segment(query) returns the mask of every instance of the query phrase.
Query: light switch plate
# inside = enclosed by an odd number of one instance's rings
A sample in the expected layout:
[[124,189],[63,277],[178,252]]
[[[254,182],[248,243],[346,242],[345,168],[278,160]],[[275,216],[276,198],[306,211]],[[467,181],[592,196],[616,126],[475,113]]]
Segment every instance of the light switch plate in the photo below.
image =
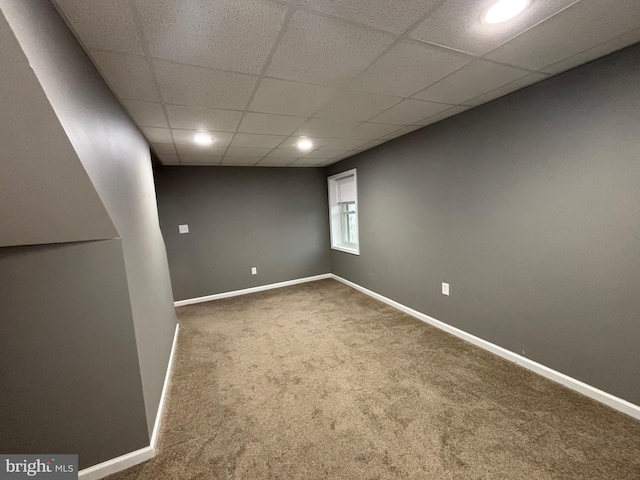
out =
[[185,225],[179,225],[179,232],[180,234],[184,234],[189,233],[189,228],[188,224],[183,224]]
[[449,294],[449,284],[443,282],[442,285],[442,294],[448,296]]

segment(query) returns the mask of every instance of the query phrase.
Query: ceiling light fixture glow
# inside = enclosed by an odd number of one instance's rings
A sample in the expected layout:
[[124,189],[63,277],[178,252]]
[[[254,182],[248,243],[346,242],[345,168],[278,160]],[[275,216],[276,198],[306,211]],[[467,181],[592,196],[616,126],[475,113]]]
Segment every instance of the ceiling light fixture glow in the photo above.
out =
[[195,143],[202,146],[210,145],[212,144],[214,140],[213,139],[208,133],[204,132],[197,132],[192,138],[194,142]]
[[485,21],[490,24],[495,24],[504,22],[516,16],[525,10],[530,5],[530,0],[499,0],[487,11],[484,17]]
[[309,150],[313,147],[313,143],[310,139],[302,138],[304,139],[300,139],[297,143],[298,148],[301,150],[305,151]]

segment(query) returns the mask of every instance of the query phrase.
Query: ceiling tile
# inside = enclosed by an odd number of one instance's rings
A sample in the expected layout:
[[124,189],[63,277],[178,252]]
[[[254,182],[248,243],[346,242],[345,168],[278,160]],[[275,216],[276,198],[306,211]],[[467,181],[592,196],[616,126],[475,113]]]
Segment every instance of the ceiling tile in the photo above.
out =
[[415,123],[415,125],[424,126],[432,124],[444,119],[448,118],[462,112],[468,110],[473,107],[465,106],[455,106],[444,111],[430,116],[422,120]]
[[315,112],[335,93],[335,89],[319,86],[267,78],[261,80],[249,108],[251,111],[280,114],[306,116],[310,116]]
[[141,127],[141,131],[149,142],[150,143],[160,143],[164,144],[175,143],[171,134],[171,130],[167,128],[145,127]]
[[160,101],[149,66],[145,57],[106,52],[92,52],[92,57],[100,71],[119,98],[126,99],[134,99],[152,101]]
[[157,154],[176,154],[176,148],[174,144],[172,142],[171,144],[167,143],[152,143],[151,146]]
[[352,90],[343,90],[323,106],[314,116],[320,118],[325,118],[339,120],[346,120],[363,121],[381,112],[402,100],[402,98]]
[[371,123],[363,123],[347,133],[349,138],[366,139],[370,140],[379,138],[384,136],[399,129],[398,125],[391,124]]
[[236,133],[231,144],[232,147],[245,147],[268,148],[274,148],[279,145],[282,141],[286,139],[286,136],[268,135],[249,134],[243,133]]
[[297,3],[315,10],[321,12],[392,32],[398,34],[402,34],[415,23],[417,19],[427,13],[440,0],[404,0],[400,2],[392,2],[388,0],[368,0],[364,2],[360,0],[298,0]]
[[288,158],[273,158],[265,157],[256,164],[259,166],[284,166],[292,163],[296,159]]
[[376,140],[373,140],[368,143],[361,148],[360,151],[365,151],[389,141],[388,139],[380,139]]
[[640,27],[627,33],[608,41],[598,45],[588,50],[546,67],[542,71],[554,74],[576,67],[590,61],[636,43],[640,41]]
[[304,158],[311,158],[324,160],[332,158],[345,152],[347,150],[316,150],[305,155]]
[[355,121],[346,121],[323,119],[315,118],[311,118],[302,125],[295,133],[295,135],[312,137],[341,138],[345,138],[346,132],[355,128],[360,123]]
[[495,99],[510,93],[547,78],[547,75],[535,73],[530,74],[525,76],[512,82],[474,98],[463,102],[468,105],[479,105]]
[[333,139],[326,142],[319,150],[321,151],[325,150],[330,151],[342,151],[355,150],[364,145],[368,143],[371,140],[361,139]]
[[297,11],[293,16],[285,34],[282,38],[268,69],[268,75],[294,80],[325,85],[343,84],[365,68],[394,41],[394,36],[387,34],[373,31],[334,19],[310,13],[306,11]]
[[291,166],[307,166],[312,167],[319,166],[328,159],[321,159],[309,158],[305,157],[297,160],[292,163]]
[[290,149],[285,149],[277,148],[270,152],[265,158],[286,158],[292,160],[299,158],[304,157],[306,152],[298,150]]
[[151,102],[136,100],[123,100],[124,105],[138,126],[159,127],[168,128],[169,126],[166,120],[161,103]]
[[207,130],[233,132],[235,131],[242,116],[242,112],[238,111],[205,108],[192,106],[166,105],[167,114],[173,128],[200,130]]
[[582,0],[491,52],[485,57],[493,60],[535,70],[543,68],[566,59],[634,29],[640,25],[640,9],[637,0],[615,0],[615,7],[611,2],[600,0]]
[[325,167],[332,164],[336,163],[341,160],[339,159],[333,159],[322,163],[322,164],[318,165],[321,167]]
[[312,149],[316,149],[324,145],[332,139],[305,137],[291,136],[279,145],[278,144],[278,148],[282,148],[299,150],[298,144],[299,140],[304,139],[311,140],[313,145]]
[[157,155],[163,165],[179,165],[180,163],[178,155],[174,154],[159,154]]
[[216,155],[197,155],[179,154],[180,158],[181,164],[187,164],[210,165],[215,165],[219,164],[222,159],[222,156]]
[[255,74],[260,73],[282,27],[288,7],[271,2],[260,0],[197,0],[177,2],[173,0],[136,0],[144,33],[151,56],[182,63]]
[[451,107],[451,105],[447,105],[412,99],[406,99],[397,105],[392,107],[379,115],[371,119],[372,122],[379,123],[385,123],[401,125],[410,125],[430,115],[438,113]]
[[224,156],[231,157],[242,157],[261,158],[268,154],[272,149],[270,148],[261,148],[239,147],[229,147],[226,152]]
[[208,146],[203,146],[191,144],[192,145],[185,145],[177,144],[176,147],[177,153],[180,155],[184,154],[193,155],[197,155],[210,154],[220,156],[224,155],[226,150],[227,150],[227,146],[216,146],[212,145]]
[[507,22],[500,24],[488,24],[482,20],[485,13],[497,0],[479,0],[471,2],[467,0],[449,0],[444,2],[411,32],[410,36],[417,39],[445,46],[477,55],[483,55],[532,26],[575,2],[577,0],[535,0],[524,13]]
[[97,1],[77,0],[55,0],[57,4],[69,20],[87,48],[92,49],[99,49],[140,55],[144,54],[142,46],[129,4],[120,0],[101,0]]
[[283,135],[289,135],[305,121],[307,117],[276,115],[250,112],[246,112],[237,132]]
[[155,60],[153,64],[158,80],[164,101],[170,104],[199,106],[215,108],[243,110],[248,102],[256,82],[257,77],[240,74],[216,71],[204,68],[187,66]]
[[[195,146],[193,141],[193,137],[198,131],[194,130],[172,129],[174,141],[177,144]],[[227,132],[216,132],[208,131],[214,142],[210,147],[221,147],[229,145],[234,134]],[[203,146],[200,148],[208,148],[208,146]]]
[[232,165],[251,166],[255,165],[261,159],[257,157],[243,157],[225,156],[222,160],[221,165]]
[[350,88],[371,92],[395,96],[408,97],[460,68],[473,60],[471,56],[443,49],[439,47],[402,41],[396,45],[350,84]]
[[390,140],[404,135],[416,130],[417,130],[423,127],[418,125],[415,125],[411,126],[403,127],[381,138],[385,140]]
[[359,151],[348,151],[343,154],[333,158],[330,162],[326,162],[322,165],[327,165],[335,162],[355,155],[361,152]]
[[529,72],[512,67],[500,65],[482,60],[476,60],[413,96],[418,99],[451,104],[461,104],[470,99],[490,91],[527,75]]

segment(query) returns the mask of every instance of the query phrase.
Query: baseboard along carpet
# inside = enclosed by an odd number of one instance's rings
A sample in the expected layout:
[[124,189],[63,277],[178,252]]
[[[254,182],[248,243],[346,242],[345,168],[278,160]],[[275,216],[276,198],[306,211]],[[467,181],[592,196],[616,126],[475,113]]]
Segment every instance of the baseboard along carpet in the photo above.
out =
[[153,459],[107,478],[116,479],[425,479],[640,479],[640,422],[419,321],[332,279],[320,281],[179,308],[180,335],[157,454]]

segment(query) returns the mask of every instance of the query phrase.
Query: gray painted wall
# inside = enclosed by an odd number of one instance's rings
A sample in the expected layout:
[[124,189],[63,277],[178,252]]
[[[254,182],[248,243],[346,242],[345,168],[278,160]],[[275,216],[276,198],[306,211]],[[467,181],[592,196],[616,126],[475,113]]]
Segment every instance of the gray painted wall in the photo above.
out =
[[[198,297],[326,273],[330,272],[327,189],[324,170],[314,168],[206,167],[162,167],[156,175],[160,221],[166,243],[175,300]],[[178,231],[178,224],[189,224],[190,233],[180,235]],[[252,266],[258,267],[258,274],[254,276],[250,271]]]
[[2,174],[0,178],[0,246],[53,243],[117,237],[117,232],[78,157],[64,132],[54,111],[41,88],[37,78],[4,16],[0,12],[0,86],[0,102],[4,115],[0,115],[0,135]]
[[0,397],[0,450],[4,453],[78,453],[81,469],[147,446],[148,437],[128,289],[120,239],[111,240],[66,244],[0,248],[0,311],[2,315],[2,334],[0,338],[0,374],[2,393]]
[[[355,256],[335,251],[331,252],[332,272],[415,309],[629,401],[640,405],[640,321],[640,76],[640,44],[413,133],[328,167],[328,175],[354,167],[358,168],[361,256]],[[441,282],[451,283],[451,296],[441,295]]]
[[159,227],[149,149],[147,143],[122,108],[52,5],[46,0],[24,2],[20,0],[2,0],[0,4],[66,134],[107,210],[122,240],[126,270],[138,350],[149,434],[153,428],[163,385],[176,323],[165,248]]

